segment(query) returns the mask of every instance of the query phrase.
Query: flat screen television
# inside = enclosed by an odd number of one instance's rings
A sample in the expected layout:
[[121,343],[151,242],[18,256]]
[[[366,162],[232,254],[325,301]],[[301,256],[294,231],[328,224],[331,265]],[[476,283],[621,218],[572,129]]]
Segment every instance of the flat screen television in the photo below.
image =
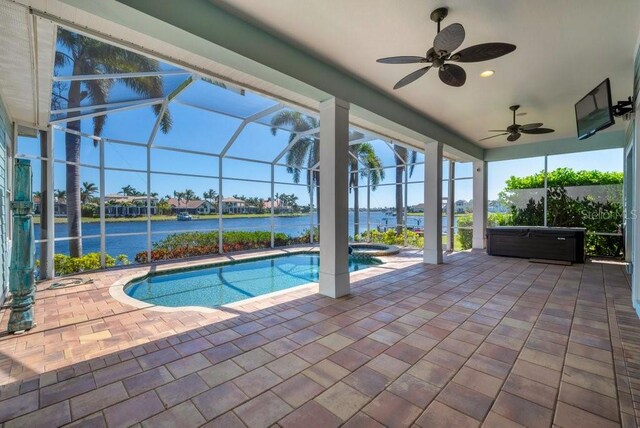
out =
[[597,132],[610,126],[615,123],[612,108],[610,80],[607,78],[578,102],[575,105],[578,139],[582,140],[590,137]]

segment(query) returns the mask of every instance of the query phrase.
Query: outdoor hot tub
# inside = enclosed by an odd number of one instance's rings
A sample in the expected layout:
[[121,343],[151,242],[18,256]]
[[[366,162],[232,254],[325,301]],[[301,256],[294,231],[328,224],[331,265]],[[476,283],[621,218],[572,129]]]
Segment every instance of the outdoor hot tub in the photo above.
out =
[[353,251],[351,255],[354,257],[370,257],[389,256],[397,254],[401,251],[397,246],[375,243],[351,243],[349,244]]

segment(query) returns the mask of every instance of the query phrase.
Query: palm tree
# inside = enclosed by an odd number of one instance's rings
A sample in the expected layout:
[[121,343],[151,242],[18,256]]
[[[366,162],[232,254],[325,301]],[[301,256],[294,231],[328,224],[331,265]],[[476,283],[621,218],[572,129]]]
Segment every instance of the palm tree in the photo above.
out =
[[193,200],[197,200],[197,196],[193,190],[191,189],[187,189],[183,192],[183,196],[185,200],[187,207],[188,205],[188,203]]
[[98,190],[97,186],[93,183],[87,182],[86,181],[82,183],[81,198],[81,203],[86,204],[90,199]]
[[171,207],[167,201],[163,199],[156,204],[156,208],[159,214],[167,215],[171,213]]
[[210,190],[204,192],[203,195],[203,199],[206,201],[210,201],[214,208],[217,204],[217,196],[218,198],[217,192],[213,189],[208,189]]
[[184,198],[185,196],[184,192],[174,191],[174,197],[177,201],[177,210],[179,211],[181,202]]
[[120,194],[121,193],[125,196],[134,196],[140,193],[131,185],[127,185],[123,187],[122,186]]
[[[160,66],[158,61],[134,53],[58,27],[57,37],[59,49],[55,55],[55,66],[60,67],[69,66],[73,76],[148,71],[160,71]],[[71,110],[65,114],[68,119],[79,116],[81,112],[77,110],[83,100],[88,99],[95,105],[106,104],[109,99],[109,94],[116,81],[121,82],[134,92],[145,98],[158,98],[163,96],[162,76],[151,76],[139,78],[91,80],[72,80],[68,85],[65,96],[59,96],[66,101],[67,108]],[[68,237],[81,237],[80,150],[81,141],[80,136],[70,133],[65,133],[66,159],[66,188],[68,192],[67,207]],[[79,258],[82,254],[82,239],[71,239],[69,242],[70,256]],[[93,116],[93,134],[97,136],[101,135],[107,116]],[[171,127],[171,117],[165,109],[160,121],[160,128],[163,133],[167,133]],[[75,131],[80,131],[81,121],[68,121],[66,127]],[[163,112],[161,105],[157,104],[152,107],[157,116]]]
[[65,190],[61,190],[57,189],[55,190],[54,191],[54,196],[57,202],[66,202],[66,197],[67,193]]
[[[384,179],[385,175],[382,165],[382,161],[377,155],[372,145],[365,142],[366,143],[354,144],[349,147],[350,154],[349,159],[349,190],[354,192],[354,235],[359,235],[359,178],[369,178],[371,189],[375,191],[380,182]],[[359,163],[361,163],[365,169],[359,170]]]
[[[293,180],[296,184],[300,182],[300,178],[301,170],[306,167],[308,169],[316,165],[319,161],[319,142],[317,138],[312,135],[306,135],[299,138],[287,153],[285,160],[287,167],[287,172],[293,175]],[[289,144],[296,138],[296,134],[318,128],[319,128],[319,121],[315,118],[294,111],[284,110],[274,116],[271,121],[271,129],[272,135],[276,135],[279,128],[284,127],[292,130],[289,139]],[[316,202],[318,217],[320,212],[320,198],[319,175],[318,171],[313,171],[312,174],[306,174],[307,186],[310,192],[316,185]]]
[[410,164],[408,172],[409,177],[412,176],[416,160],[417,160],[417,151],[408,151],[405,147],[395,144],[394,145],[396,168],[396,180],[395,193],[396,201],[396,231],[398,234],[402,233],[404,199],[403,194],[404,173],[407,163]]

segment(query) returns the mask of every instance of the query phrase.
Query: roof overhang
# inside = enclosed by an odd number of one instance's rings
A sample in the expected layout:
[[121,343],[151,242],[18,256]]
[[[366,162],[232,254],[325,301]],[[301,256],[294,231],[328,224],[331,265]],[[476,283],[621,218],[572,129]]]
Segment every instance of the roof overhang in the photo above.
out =
[[242,78],[253,75],[253,90],[263,83],[269,86],[269,93],[279,97],[278,88],[289,94],[294,93],[311,102],[309,108],[317,110],[317,103],[336,95],[352,104],[352,122],[357,125],[361,121],[389,130],[386,134],[401,134],[403,141],[422,150],[424,142],[436,140],[452,148],[451,155],[461,153],[470,158],[482,158],[483,150],[474,143],[464,138],[445,125],[437,122],[361,81],[225,11],[205,0],[189,0],[178,2],[152,2],[133,0],[89,2],[78,0],[63,0],[64,3],[87,12],[74,14],[72,18],[75,24],[105,32],[129,45],[137,37],[130,37],[131,33],[115,32],[113,27],[101,30],[101,23],[112,23],[155,40],[151,45],[157,53],[168,52],[174,55],[182,55],[187,62],[201,58],[218,63],[228,70],[236,70],[229,75],[236,78],[240,84],[246,85]]
[[549,155],[554,155],[607,149],[624,148],[628,139],[627,133],[621,129],[617,131],[598,133],[586,140],[579,140],[576,138],[571,138],[552,140],[535,143],[516,145],[505,147],[494,148],[485,150],[484,161],[495,161],[535,157]]

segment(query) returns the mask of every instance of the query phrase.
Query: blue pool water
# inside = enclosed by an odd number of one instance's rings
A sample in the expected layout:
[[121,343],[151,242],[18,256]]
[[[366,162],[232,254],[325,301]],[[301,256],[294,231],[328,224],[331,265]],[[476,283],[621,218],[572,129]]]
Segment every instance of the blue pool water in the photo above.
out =
[[[210,266],[190,270],[151,275],[125,287],[124,292],[131,297],[151,304],[170,307],[195,306],[214,307],[317,281],[319,276],[319,255],[312,252],[292,255],[271,257],[264,259],[232,263],[214,267]],[[382,264],[380,260],[373,258],[349,258],[349,268],[351,272],[361,270],[370,266]]]

